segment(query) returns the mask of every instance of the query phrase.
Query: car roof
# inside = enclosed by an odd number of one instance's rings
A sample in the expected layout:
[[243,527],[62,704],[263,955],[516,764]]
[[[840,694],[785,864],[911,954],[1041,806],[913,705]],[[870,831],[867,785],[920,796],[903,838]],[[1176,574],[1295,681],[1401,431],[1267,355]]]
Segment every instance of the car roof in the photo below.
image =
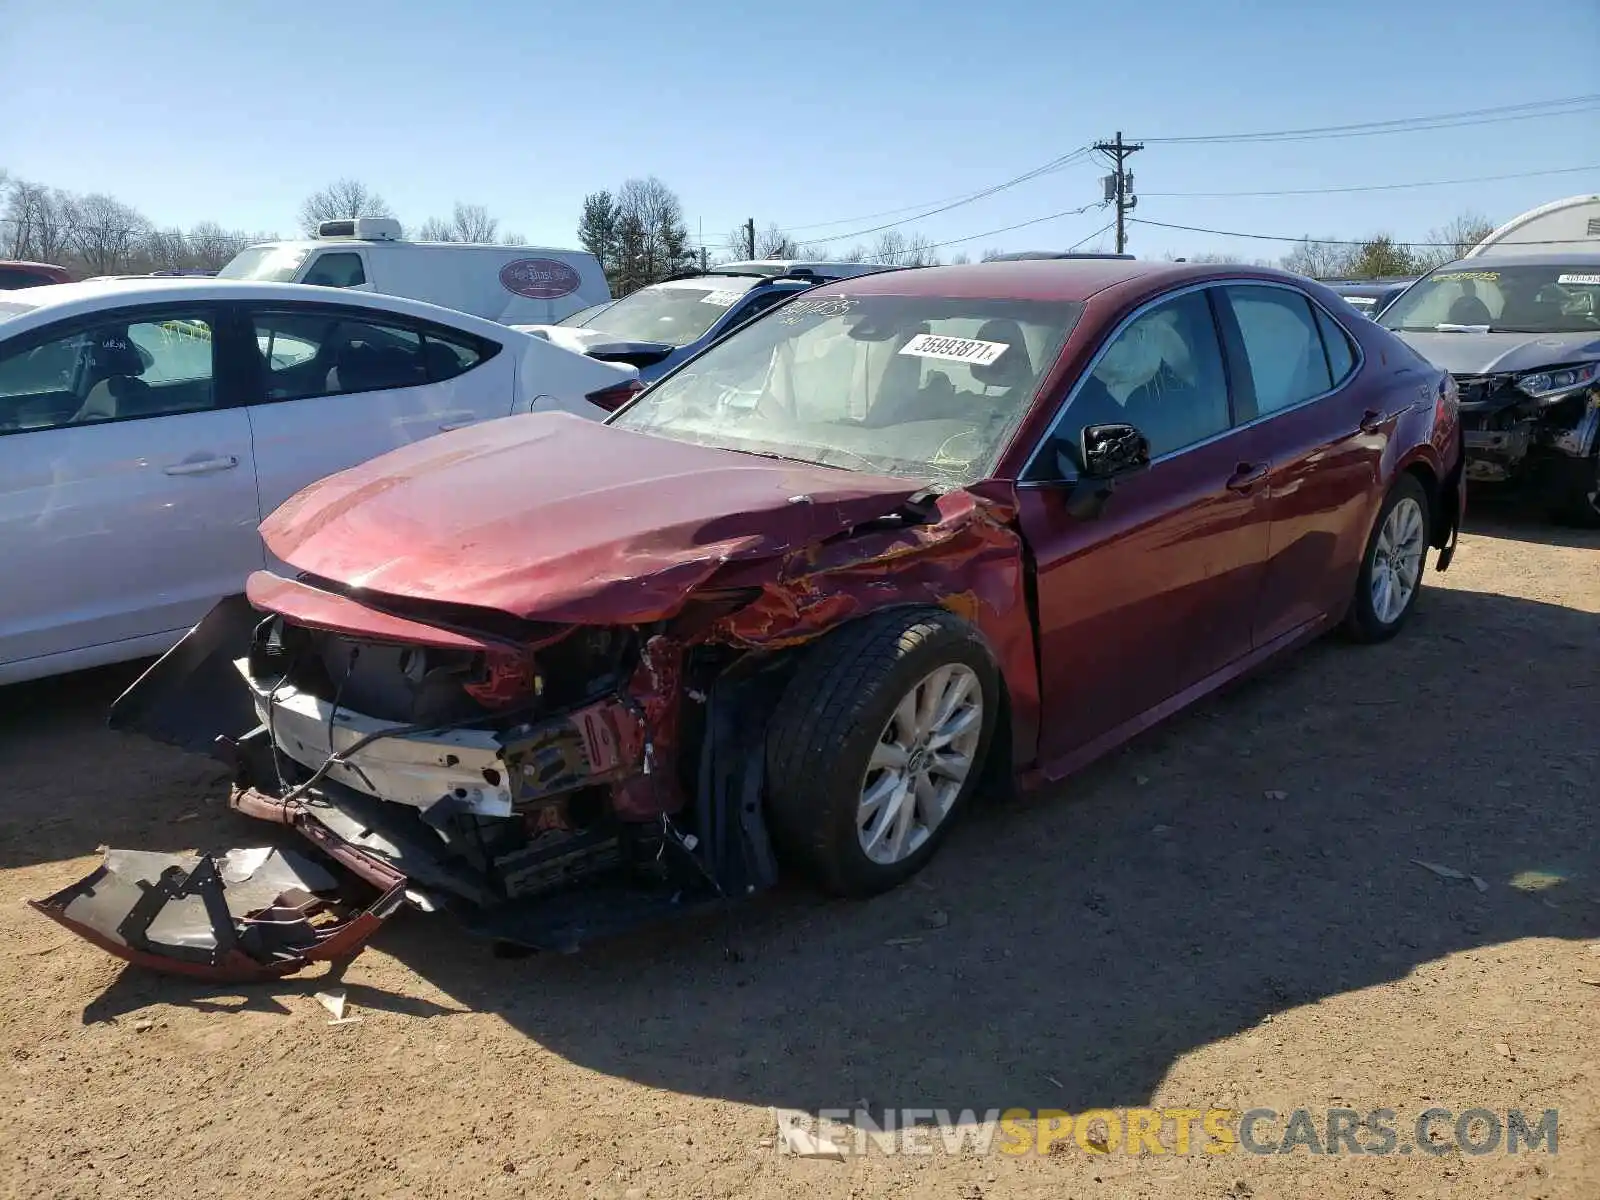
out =
[[1475,255],[1456,260],[1439,267],[1435,271],[1460,270],[1485,270],[1501,267],[1531,266],[1536,267],[1554,267],[1578,265],[1589,266],[1600,266],[1600,251],[1571,251],[1521,254],[1489,254]]
[[877,295],[980,298],[1005,298],[1081,302],[1109,288],[1128,283],[1139,283],[1144,291],[1156,291],[1190,281],[1242,278],[1287,282],[1301,287],[1313,281],[1278,269],[1225,264],[1191,264],[1119,259],[1025,259],[933,267],[910,268],[823,283],[816,290],[818,295]]
[[0,326],[0,333],[8,335],[51,321],[89,314],[106,307],[174,302],[217,302],[226,301],[327,303],[366,308],[449,324],[487,336],[501,336],[510,327],[425,302],[379,293],[311,285],[198,277],[138,277],[96,279],[73,283],[44,285],[6,294],[7,303],[27,306],[33,311],[19,314]]

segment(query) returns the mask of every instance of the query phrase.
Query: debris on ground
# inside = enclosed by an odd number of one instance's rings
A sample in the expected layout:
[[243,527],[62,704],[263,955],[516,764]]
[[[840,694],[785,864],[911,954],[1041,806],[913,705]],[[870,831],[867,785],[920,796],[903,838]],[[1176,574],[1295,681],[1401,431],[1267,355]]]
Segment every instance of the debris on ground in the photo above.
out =
[[940,909],[936,909],[929,912],[923,919],[923,924],[929,929],[940,929],[948,926],[950,919],[948,913]]
[[1448,866],[1415,859],[1411,859],[1412,863],[1419,866],[1444,879],[1470,881],[1480,893],[1486,892],[1489,886],[1486,881],[1477,875],[1469,874]]
[[1270,789],[1263,793],[1265,799],[1273,801],[1284,801],[1288,799],[1288,793],[1282,790]]

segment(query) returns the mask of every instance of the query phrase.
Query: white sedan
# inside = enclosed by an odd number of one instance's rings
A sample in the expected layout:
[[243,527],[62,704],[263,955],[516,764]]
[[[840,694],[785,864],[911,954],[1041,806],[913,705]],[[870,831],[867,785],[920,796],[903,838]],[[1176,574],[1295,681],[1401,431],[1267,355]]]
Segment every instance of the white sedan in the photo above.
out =
[[161,652],[268,559],[255,529],[263,517],[309,483],[404,444],[471,423],[521,412],[560,409],[597,419],[639,389],[636,369],[598,361],[491,322],[404,298],[320,287],[206,279],[143,279],[52,285],[3,294],[0,312],[0,685]]

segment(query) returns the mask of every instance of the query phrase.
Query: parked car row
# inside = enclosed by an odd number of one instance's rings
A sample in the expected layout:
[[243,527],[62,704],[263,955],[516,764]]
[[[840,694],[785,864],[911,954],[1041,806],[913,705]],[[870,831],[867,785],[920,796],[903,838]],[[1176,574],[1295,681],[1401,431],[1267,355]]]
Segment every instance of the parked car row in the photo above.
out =
[[9,574],[0,596],[0,684],[162,652],[266,561],[256,525],[305,485],[399,446],[512,412],[564,411],[597,419],[639,389],[636,370],[587,358],[492,322],[419,302],[367,292],[224,280],[142,279],[41,286],[0,297],[0,557]]
[[[782,858],[829,891],[862,896],[895,886],[925,865],[978,789],[1055,780],[1257,665],[1338,626],[1365,643],[1397,635],[1414,609],[1431,547],[1447,567],[1464,504],[1462,433],[1453,378],[1315,282],[1265,269],[1103,260],[1033,260],[876,272],[804,288],[728,276],[774,304],[703,347],[600,422],[574,415],[570,404],[424,437],[304,488],[281,505],[258,491],[267,561],[116,703],[112,723],[229,760],[234,808],[305,833],[324,861],[257,881],[274,919],[253,921],[232,860],[124,854],[35,907],[118,955],[162,969],[242,979],[275,975],[352,950],[400,907],[449,908],[486,936],[547,949],[769,887]],[[251,432],[284,407],[268,381],[292,377],[291,395],[346,368],[317,357],[319,323],[283,323],[250,284],[166,284],[224,290],[205,311],[162,309],[150,335],[89,339],[121,355],[182,344],[109,400],[153,413],[195,397],[194,362],[242,380],[253,402],[202,413]],[[453,409],[451,385],[504,359],[566,353],[547,341],[415,305],[394,317],[364,296],[364,321],[394,323],[428,369],[461,367],[421,422]],[[23,393],[23,417],[93,406],[76,360],[65,384]],[[680,291],[707,291],[698,279],[677,281],[639,307],[677,340]],[[65,510],[85,553],[107,545],[109,516]],[[350,369],[393,361],[390,340],[362,335]],[[206,443],[169,463],[211,470],[236,451]],[[254,445],[326,439],[317,419]],[[408,398],[385,393],[380,412],[407,411]],[[626,314],[624,298],[588,320]]]

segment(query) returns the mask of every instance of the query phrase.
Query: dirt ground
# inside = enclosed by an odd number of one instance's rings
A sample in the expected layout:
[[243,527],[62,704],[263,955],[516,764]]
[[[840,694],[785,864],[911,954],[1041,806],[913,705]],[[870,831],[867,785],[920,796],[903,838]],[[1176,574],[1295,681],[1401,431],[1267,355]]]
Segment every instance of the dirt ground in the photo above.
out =
[[[330,1027],[311,979],[223,991],[129,970],[21,906],[90,871],[97,843],[167,850],[261,844],[271,832],[220,807],[222,774],[205,761],[104,731],[103,709],[133,672],[113,669],[0,692],[0,1195],[50,1197],[821,1197],[1210,1197],[1600,1197],[1600,539],[1504,512],[1476,520],[1450,573],[1432,574],[1414,622],[1395,644],[1363,649],[1328,640],[1167,724],[1052,794],[972,813],[919,882],[868,904],[824,902],[797,888],[720,919],[615,942],[572,957],[497,958],[438,916],[402,915],[343,974],[358,1023]],[[810,1160],[779,1153],[772,1110],[854,1107],[1228,1108],[1396,1110],[1402,1145],[1422,1109],[1560,1110],[1558,1153],[1361,1155],[1088,1153],[1068,1139],[1053,1155],[945,1154]],[[1483,880],[1441,878],[1411,860],[1448,866]]]

